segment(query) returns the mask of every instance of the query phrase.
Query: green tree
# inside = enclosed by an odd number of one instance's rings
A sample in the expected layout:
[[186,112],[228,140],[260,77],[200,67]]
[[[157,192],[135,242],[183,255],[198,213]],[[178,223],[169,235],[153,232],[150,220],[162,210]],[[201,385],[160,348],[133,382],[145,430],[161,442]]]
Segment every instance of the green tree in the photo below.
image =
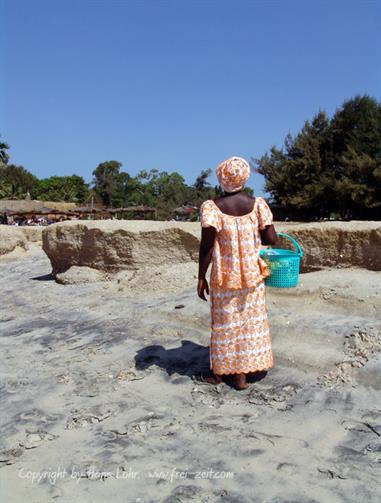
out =
[[319,111],[310,122],[306,121],[301,131],[293,138],[289,133],[285,139],[283,148],[279,149],[274,146],[259,159],[251,159],[255,170],[265,177],[265,190],[271,194],[271,201],[282,208],[293,217],[304,219],[327,217],[338,212],[342,218],[364,218],[377,215],[380,205],[381,111],[381,105],[376,100],[366,95],[347,100],[336,112],[330,121],[324,111]]
[[129,206],[144,205],[153,206],[154,201],[153,200],[148,193],[144,184],[140,181],[138,177],[130,177],[128,184],[126,188],[126,195],[125,206]]
[[28,192],[32,192],[38,181],[37,177],[28,171],[23,167],[10,164],[8,165],[0,165],[0,193],[2,198],[17,199],[21,199],[25,198]]
[[12,187],[10,183],[3,177],[2,171],[2,167],[0,165],[0,199],[8,199],[12,198]]
[[324,112],[320,111],[313,118],[312,122],[306,121],[301,131],[293,138],[291,134],[286,135],[283,149],[277,149],[274,145],[271,149],[270,155],[266,154],[261,159],[252,159],[257,171],[265,177],[265,190],[271,194],[273,202],[285,208],[293,214],[305,218],[311,218],[317,210],[322,217],[328,210],[325,198],[330,186],[328,174],[326,170],[324,150],[329,126],[329,121]]
[[88,186],[82,177],[77,175],[73,175],[71,176],[54,176],[39,180],[38,181],[32,191],[32,196],[36,199],[48,201],[62,201],[82,203],[89,194]]
[[[0,166],[5,165],[7,164],[9,159],[9,155],[6,151],[10,148],[8,144],[4,142],[0,139]],[[1,134],[0,137],[1,139]]]
[[120,172],[115,175],[113,189],[111,197],[111,206],[116,207],[122,207],[127,205],[128,197],[131,190],[132,189],[130,181],[132,180],[129,174],[125,172]]
[[368,95],[358,96],[350,100],[346,100],[340,108],[336,110],[330,125],[331,138],[330,143],[330,157],[332,169],[335,179],[335,197],[337,210],[343,218],[380,218],[381,197],[381,104]]
[[186,203],[188,196],[188,188],[182,176],[176,172],[169,173],[165,171],[160,172],[153,168],[151,171],[140,171],[136,177],[136,183],[139,188],[140,199],[141,203],[157,208],[159,218],[166,218],[171,215],[173,211],[176,207]]
[[117,161],[113,160],[111,161],[107,161],[99,164],[93,172],[93,181],[95,193],[101,198],[104,205],[107,206],[111,206],[113,194],[117,186],[118,182],[118,177],[122,164]]
[[192,195],[193,197],[193,204],[200,206],[204,200],[208,199],[212,199],[216,197],[216,196],[219,191],[219,187],[212,187],[208,180],[208,179],[212,172],[213,171],[209,168],[205,170],[202,170],[200,174],[196,179],[192,187],[194,190]]
[[196,179],[194,185],[195,189],[200,192],[204,192],[210,189],[211,187],[210,183],[208,181],[209,176],[211,175],[212,171],[209,167],[208,169],[204,170],[202,170],[200,174]]

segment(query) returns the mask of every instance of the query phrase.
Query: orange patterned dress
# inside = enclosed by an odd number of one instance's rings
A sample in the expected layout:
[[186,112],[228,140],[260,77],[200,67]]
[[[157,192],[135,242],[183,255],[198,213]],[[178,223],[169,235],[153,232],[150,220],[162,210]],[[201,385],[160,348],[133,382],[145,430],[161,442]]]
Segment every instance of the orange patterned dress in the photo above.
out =
[[261,245],[260,230],[273,223],[273,215],[265,200],[257,196],[252,212],[242,216],[225,215],[212,200],[205,201],[201,207],[201,225],[205,227],[212,226],[216,228],[216,237],[213,251],[210,281],[211,321],[210,364],[212,371],[218,375],[253,372],[274,367],[271,338],[267,316],[264,279],[268,274],[268,268],[259,255]]

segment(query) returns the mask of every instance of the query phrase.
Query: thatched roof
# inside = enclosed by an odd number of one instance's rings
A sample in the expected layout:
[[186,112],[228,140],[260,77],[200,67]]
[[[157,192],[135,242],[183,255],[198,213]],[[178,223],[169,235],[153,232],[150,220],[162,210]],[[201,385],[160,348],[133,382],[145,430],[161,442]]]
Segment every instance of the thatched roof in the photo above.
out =
[[68,214],[68,212],[63,210],[59,210],[55,208],[53,208],[43,207],[45,206],[37,208],[31,209],[22,208],[17,210],[10,209],[12,210],[7,209],[7,214],[11,216],[20,215],[45,215],[60,214],[64,215]]
[[107,209],[102,209],[94,207],[87,206],[84,206],[80,207],[76,207],[70,210],[73,213],[98,213],[107,211]]
[[56,209],[56,208],[43,207],[32,213],[45,214],[67,214],[67,211],[64,211]]
[[9,207],[5,206],[0,206],[0,212],[1,214],[6,213],[10,214],[12,211]]
[[116,213],[121,212],[119,213],[126,212],[155,212],[156,210],[157,209],[151,207],[145,206],[129,206],[131,207],[111,208],[107,210],[111,213]]
[[38,210],[43,207],[54,208],[58,210],[65,211],[73,209],[75,207],[75,203],[63,202],[48,201],[25,199],[20,199],[16,200],[8,199],[0,199],[0,208],[4,208],[11,212],[28,211],[33,212]]

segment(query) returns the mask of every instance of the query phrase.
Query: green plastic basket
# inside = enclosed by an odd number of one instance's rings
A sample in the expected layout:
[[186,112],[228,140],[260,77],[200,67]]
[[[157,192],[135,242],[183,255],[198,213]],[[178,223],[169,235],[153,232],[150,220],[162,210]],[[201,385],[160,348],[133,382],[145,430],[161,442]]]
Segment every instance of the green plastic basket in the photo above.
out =
[[295,247],[296,251],[276,248],[270,248],[260,250],[260,256],[265,260],[269,267],[270,271],[270,275],[265,280],[266,286],[281,288],[287,288],[296,287],[298,283],[300,262],[300,259],[303,255],[302,249],[295,239],[284,233],[277,233],[277,235],[289,239]]

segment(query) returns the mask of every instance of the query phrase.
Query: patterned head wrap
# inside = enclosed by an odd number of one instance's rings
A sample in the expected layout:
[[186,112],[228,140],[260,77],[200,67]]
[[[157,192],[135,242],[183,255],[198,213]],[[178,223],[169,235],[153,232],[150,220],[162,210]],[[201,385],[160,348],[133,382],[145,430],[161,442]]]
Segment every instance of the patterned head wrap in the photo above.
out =
[[238,157],[231,157],[217,166],[216,170],[216,174],[219,184],[224,192],[234,192],[242,189],[250,176],[250,166],[245,159]]

